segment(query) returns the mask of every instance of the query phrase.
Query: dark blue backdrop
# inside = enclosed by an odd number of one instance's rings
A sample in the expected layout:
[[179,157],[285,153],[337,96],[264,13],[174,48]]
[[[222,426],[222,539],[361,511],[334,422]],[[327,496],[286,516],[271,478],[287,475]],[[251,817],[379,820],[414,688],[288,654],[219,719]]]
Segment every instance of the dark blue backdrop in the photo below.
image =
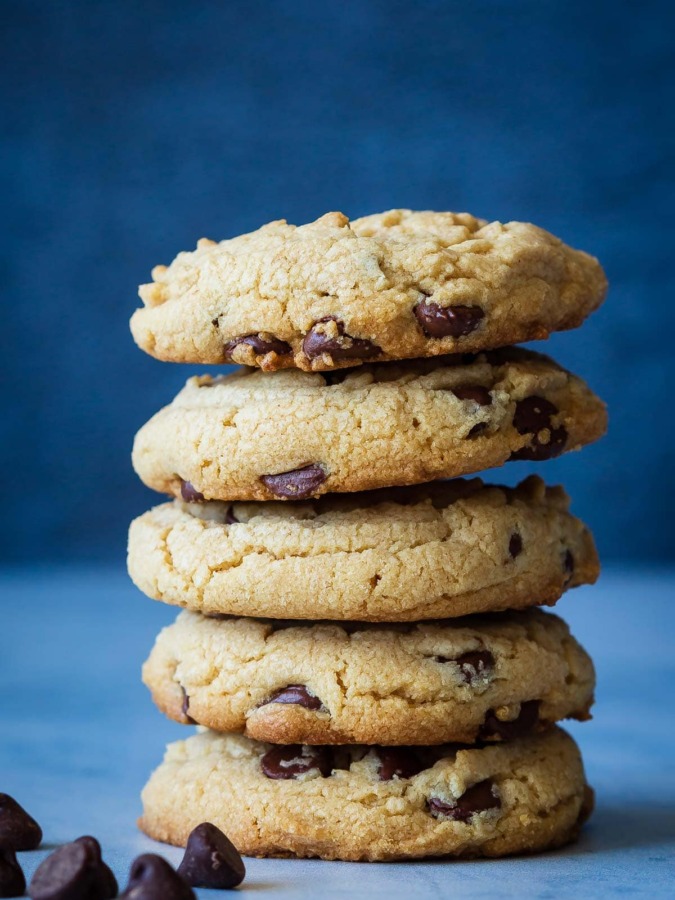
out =
[[[179,0],[16,2],[2,5],[1,184],[6,232],[2,242],[3,368],[2,460],[3,502],[1,554],[10,560],[122,557],[127,521],[154,500],[131,473],[128,457],[133,431],[176,391],[191,369],[154,362],[134,348],[127,327],[139,281],[202,235],[222,239],[281,216],[299,224],[333,208],[354,216],[395,206],[465,210],[490,218],[532,220],[603,259],[612,284],[608,304],[580,331],[558,336],[543,347],[586,378],[611,406],[611,434],[598,446],[540,467],[547,478],[564,480],[608,558],[671,559],[675,485],[671,473],[673,352],[673,209],[674,3],[645,0],[639,4],[559,0],[471,2],[360,0],[338,2],[186,2]],[[513,466],[498,474],[510,480],[523,473]]]

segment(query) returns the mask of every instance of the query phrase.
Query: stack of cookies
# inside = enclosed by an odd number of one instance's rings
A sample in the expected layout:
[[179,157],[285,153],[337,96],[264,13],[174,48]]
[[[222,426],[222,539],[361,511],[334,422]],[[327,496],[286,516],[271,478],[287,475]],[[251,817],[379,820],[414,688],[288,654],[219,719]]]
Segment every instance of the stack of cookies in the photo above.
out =
[[276,221],[251,234],[218,243],[206,240],[155,271],[131,324],[136,343],[162,361],[243,364],[233,375],[193,377],[172,403],[154,416],[137,434],[132,461],[145,484],[173,498],[131,524],[128,569],[143,593],[184,610],[159,636],[142,673],[158,707],[175,721],[202,726],[196,735],[172,745],[143,793],[142,829],[157,839],[183,845],[193,827],[206,820],[222,828],[245,855],[377,860],[438,856],[496,856],[559,846],[574,838],[592,805],[579,751],[557,721],[588,718],[594,690],[593,664],[561,619],[536,607],[554,604],[567,588],[595,581],[600,568],[590,531],[570,513],[566,493],[532,475],[514,489],[458,478],[514,460],[542,461],[596,440],[606,431],[605,407],[583,382],[543,355],[507,346],[578,326],[602,302],[607,284],[599,262],[530,224],[486,222],[467,215],[397,210],[352,221],[335,212],[300,228]]

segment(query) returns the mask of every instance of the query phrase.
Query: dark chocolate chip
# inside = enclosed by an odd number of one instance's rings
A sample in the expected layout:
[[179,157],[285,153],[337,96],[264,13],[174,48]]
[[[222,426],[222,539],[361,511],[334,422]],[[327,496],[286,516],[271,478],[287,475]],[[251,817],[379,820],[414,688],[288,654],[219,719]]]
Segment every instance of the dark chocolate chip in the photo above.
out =
[[313,770],[318,770],[323,777],[328,777],[333,769],[328,747],[312,747],[304,745],[280,745],[272,748],[261,758],[261,768],[266,777],[273,779],[291,779]]
[[509,546],[509,554],[514,559],[518,557],[522,552],[523,546],[522,537],[518,532],[514,532],[510,537]]
[[293,684],[285,687],[276,692],[265,704],[278,703],[299,705],[308,710],[320,710],[323,706],[322,701],[315,695],[310,692],[306,686],[299,684]]
[[522,460],[531,461],[540,461],[558,457],[564,450],[568,435],[567,430],[562,426],[549,431],[548,441],[542,442],[539,437],[535,435],[531,440],[530,444],[511,454],[510,459],[516,461]]
[[475,815],[481,812],[501,808],[501,801],[495,790],[494,782],[490,779],[486,779],[467,789],[454,804],[432,796],[427,802],[430,812],[436,816],[441,816],[462,822],[467,822]]
[[110,900],[117,895],[117,885],[111,871],[102,862],[98,842],[90,837],[85,837],[60,847],[44,860],[37,869],[30,883],[28,892],[32,900]]
[[407,779],[412,777],[425,769],[426,765],[420,760],[415,751],[410,748],[393,746],[379,747],[374,751],[379,759],[378,774],[380,781],[388,781],[396,777]]
[[143,854],[135,859],[131,866],[128,885],[120,897],[129,900],[196,900],[196,896],[191,888],[186,882],[171,866],[166,860],[156,854]]
[[292,351],[292,347],[287,343],[271,335],[262,336],[266,333],[256,333],[242,336],[228,342],[225,346],[225,354],[227,358],[231,358],[232,354],[236,347],[245,344],[249,346],[254,350],[255,354],[261,356],[273,352],[279,355],[286,355]]
[[492,397],[488,389],[478,384],[464,384],[451,389],[452,393],[460,400],[470,400],[482,406],[489,406],[492,402]]
[[239,885],[245,877],[245,867],[241,856],[237,849],[222,831],[211,823],[202,823],[192,830],[189,836],[183,859],[177,869],[177,873],[191,886],[215,889],[231,889]]
[[539,723],[539,700],[531,700],[521,703],[517,718],[509,721],[503,721],[497,717],[494,710],[488,710],[483,724],[480,729],[479,738],[484,739],[499,737],[505,740],[514,739],[528,734]]
[[[537,396],[531,396],[517,402],[513,420],[514,427],[521,434],[534,434],[530,444],[511,454],[511,460],[524,460],[539,461],[556,457],[563,452],[568,435],[566,429],[562,426],[551,428],[551,417],[559,412],[555,405],[545,398]],[[541,434],[544,430],[548,431],[548,439],[542,441]]]
[[[319,320],[305,336],[303,340],[303,350],[308,359],[312,360],[325,354],[330,355],[334,361],[349,359],[367,359],[377,355],[381,352],[381,348],[369,340],[353,337],[344,332],[344,322],[334,317],[330,316]],[[329,322],[335,322],[335,328],[324,329],[320,326]],[[338,333],[331,335],[325,331],[335,331]]]
[[42,839],[42,830],[36,821],[8,794],[0,793],[0,848],[17,851],[34,850],[39,846]]
[[227,511],[225,518],[225,524],[229,525],[234,524],[238,524],[239,521],[233,512],[233,508],[234,507],[230,506]]
[[469,651],[463,654],[455,660],[461,671],[466,684],[470,684],[478,679],[485,678],[493,671],[495,661],[493,654],[487,650],[479,650],[475,651]]
[[198,723],[189,715],[189,707],[190,699],[184,687],[181,684],[180,688],[182,693],[182,699],[181,710],[186,724],[194,725]]
[[82,836],[74,842],[84,845],[87,850],[95,869],[93,878],[94,888],[91,897],[105,899],[118,897],[118,886],[117,881],[112,871],[102,859],[101,848],[97,839],[91,836]]
[[188,503],[204,501],[204,496],[201,492],[197,491],[191,483],[183,480],[181,480],[181,495],[183,500]]
[[24,875],[20,865],[17,860],[14,850],[7,848],[0,848],[0,898],[11,898],[23,896],[26,888],[26,883]]
[[445,307],[432,302],[421,301],[414,308],[414,313],[425,335],[432,338],[457,337],[467,335],[477,329],[485,314],[483,310],[477,306],[458,305]]
[[473,438],[478,436],[486,431],[489,425],[485,422],[479,422],[470,429],[467,436],[469,438]]
[[304,499],[311,496],[321,484],[326,481],[327,475],[321,466],[317,464],[311,464],[302,468],[282,473],[261,476],[260,481],[276,496],[292,499]]
[[569,574],[573,573],[575,565],[574,558],[572,552],[568,549],[565,553],[563,560],[563,567],[565,572]]

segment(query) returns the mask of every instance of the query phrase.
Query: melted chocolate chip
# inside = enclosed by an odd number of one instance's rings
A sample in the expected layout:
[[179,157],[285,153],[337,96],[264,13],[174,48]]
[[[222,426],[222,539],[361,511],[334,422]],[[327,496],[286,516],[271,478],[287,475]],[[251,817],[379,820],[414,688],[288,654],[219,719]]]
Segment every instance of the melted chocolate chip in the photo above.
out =
[[477,329],[485,314],[481,307],[460,305],[445,307],[432,302],[421,301],[414,308],[414,313],[426,337],[441,338],[450,336],[455,338],[470,334]]
[[11,898],[23,896],[25,891],[26,885],[24,874],[13,850],[9,848],[0,848],[0,898]]
[[418,757],[414,750],[404,747],[390,746],[388,747],[378,747],[375,752],[379,760],[378,769],[378,776],[381,781],[387,781],[396,778],[408,779],[424,770],[426,766]]
[[510,459],[516,461],[524,460],[527,461],[540,461],[558,457],[564,450],[568,435],[566,429],[562,426],[549,431],[549,437],[547,442],[542,442],[537,435],[533,437],[530,444],[512,453]]
[[539,723],[539,700],[532,700],[521,703],[518,715],[514,720],[504,721],[498,718],[492,709],[487,712],[479,733],[479,739],[500,738],[507,740],[514,739],[528,734]]
[[42,839],[42,830],[36,821],[8,794],[0,793],[0,848],[17,851],[34,850],[39,846]]
[[194,486],[189,482],[181,480],[181,496],[184,501],[189,503],[205,501],[204,495],[193,487]]
[[[381,352],[381,348],[368,340],[353,337],[344,332],[344,323],[335,317],[330,316],[317,321],[303,339],[303,350],[308,359],[312,360],[327,353],[335,361],[349,359],[367,359],[377,355]],[[334,327],[324,328],[320,326],[330,322],[335,322]]]
[[39,865],[31,881],[28,892],[32,900],[109,900],[117,896],[117,883],[110,869],[102,862],[99,842],[90,836],[86,836],[58,848]]
[[[511,459],[538,461],[556,457],[563,452],[568,435],[566,429],[562,426],[551,428],[551,417],[559,412],[555,405],[545,398],[537,396],[531,396],[517,402],[513,420],[514,427],[521,434],[533,434],[530,444],[511,454]],[[543,439],[541,434],[544,430],[549,433]]]
[[318,710],[323,707],[322,700],[310,692],[306,686],[299,684],[293,684],[285,687],[275,693],[265,704],[275,703],[299,705],[304,708],[310,710]]
[[143,854],[134,860],[130,870],[129,881],[125,890],[119,897],[129,900],[196,900],[196,896],[191,888],[166,860],[156,854]]
[[326,481],[327,475],[321,466],[317,464],[311,464],[302,468],[282,473],[270,475],[263,475],[260,479],[267,488],[276,496],[291,499],[304,499],[314,494],[317,488]]
[[226,344],[224,349],[226,357],[231,360],[234,349],[243,344],[250,346],[254,351],[257,356],[262,356],[268,353],[274,352],[278,355],[286,355],[292,351],[292,347],[287,343],[271,335],[263,333],[251,334],[242,336],[230,341]]
[[486,779],[468,788],[454,804],[432,796],[427,802],[428,808],[432,815],[445,817],[456,821],[467,822],[476,814],[493,809],[501,808],[501,801],[495,790],[494,782],[490,779]]
[[177,870],[178,875],[182,877],[186,883],[194,887],[201,887],[213,889],[231,889],[239,885],[245,877],[245,867],[241,856],[237,849],[222,831],[211,823],[201,823],[189,835],[184,856]]
[[488,389],[478,384],[464,384],[451,389],[452,393],[460,400],[470,400],[482,406],[489,406],[492,402],[492,397]]
[[261,759],[260,764],[264,775],[271,779],[293,779],[312,770],[318,770],[322,777],[328,777],[333,769],[328,747],[312,747],[304,745],[278,745],[269,750]]
[[190,699],[184,687],[181,685],[180,687],[182,694],[183,699],[182,700],[181,710],[186,724],[195,725],[197,724],[195,720],[189,715],[189,707]]
[[518,557],[522,552],[523,546],[522,537],[518,532],[514,532],[511,536],[509,542],[509,555],[514,559]]
[[230,506],[227,511],[225,517],[225,524],[229,525],[234,524],[239,524],[239,520],[236,517],[233,512],[233,508],[234,507]]

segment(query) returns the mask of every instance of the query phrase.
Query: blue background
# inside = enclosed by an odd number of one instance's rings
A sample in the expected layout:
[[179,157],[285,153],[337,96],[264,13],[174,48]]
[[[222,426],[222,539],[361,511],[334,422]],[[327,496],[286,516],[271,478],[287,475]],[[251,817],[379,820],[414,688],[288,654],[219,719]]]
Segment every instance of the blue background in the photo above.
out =
[[[674,4],[663,2],[453,2],[370,0],[347,2],[72,2],[2,4],[0,171],[4,230],[1,251],[3,412],[0,423],[4,507],[0,551],[3,559],[19,561],[122,560],[128,520],[154,501],[131,472],[128,455],[134,431],[176,392],[192,368],[157,363],[134,348],[127,326],[138,282],[147,280],[150,268],[204,237],[225,238],[281,216],[299,224],[334,208],[354,216],[395,206],[464,210],[489,218],[531,220],[602,258],[612,284],[608,304],[579,331],[558,336],[540,347],[586,378],[611,407],[611,434],[598,445],[540,467],[547,480],[563,480],[574,497],[574,508],[593,526],[605,559],[667,560],[673,558],[672,396],[675,320],[673,297]],[[511,482],[526,470],[515,464],[493,475]]]

